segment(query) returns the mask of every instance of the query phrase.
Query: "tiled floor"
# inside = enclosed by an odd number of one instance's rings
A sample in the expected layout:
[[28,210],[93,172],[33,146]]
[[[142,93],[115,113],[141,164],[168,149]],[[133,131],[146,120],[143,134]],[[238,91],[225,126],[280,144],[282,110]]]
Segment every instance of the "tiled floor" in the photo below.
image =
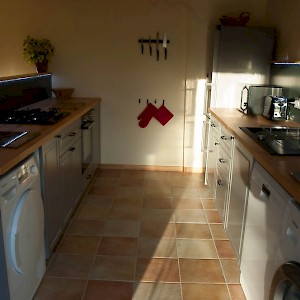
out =
[[100,170],[93,185],[78,209],[51,262],[34,300],[46,300],[51,299],[60,300],[109,300],[169,300],[245,300],[239,281],[239,270],[229,241],[224,231],[223,226],[208,189],[204,184],[202,175],[185,173],[124,170]]

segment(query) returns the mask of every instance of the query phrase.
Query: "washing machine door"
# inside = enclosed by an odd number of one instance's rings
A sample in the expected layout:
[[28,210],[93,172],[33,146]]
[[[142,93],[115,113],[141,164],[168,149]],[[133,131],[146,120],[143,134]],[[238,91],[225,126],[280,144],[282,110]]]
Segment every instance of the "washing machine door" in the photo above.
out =
[[300,300],[300,264],[295,262],[288,262],[280,267],[274,275],[271,287],[269,300]]
[[32,271],[36,266],[38,258],[40,257],[44,250],[44,210],[41,196],[39,191],[34,189],[29,189],[24,192],[20,199],[15,211],[12,224],[12,228],[10,238],[10,254],[14,268],[20,274],[25,274]]

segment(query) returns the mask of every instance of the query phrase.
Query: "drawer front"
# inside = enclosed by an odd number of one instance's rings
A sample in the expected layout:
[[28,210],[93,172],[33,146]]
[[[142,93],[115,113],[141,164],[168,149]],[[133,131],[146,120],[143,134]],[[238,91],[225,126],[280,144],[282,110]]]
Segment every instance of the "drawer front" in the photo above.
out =
[[234,137],[226,130],[223,128],[221,128],[220,137],[220,146],[227,152],[230,157],[232,157],[232,149]]
[[216,119],[212,118],[210,121],[210,130],[212,135],[219,138],[220,132],[220,125],[218,121]]
[[229,174],[231,165],[231,158],[228,154],[224,149],[220,147],[219,150],[219,152],[217,160],[217,168],[221,170],[226,170],[222,172],[224,172]]
[[63,130],[60,135],[60,144],[59,142],[60,148],[60,154],[63,154],[77,139],[81,137],[81,122],[82,121],[78,120]]

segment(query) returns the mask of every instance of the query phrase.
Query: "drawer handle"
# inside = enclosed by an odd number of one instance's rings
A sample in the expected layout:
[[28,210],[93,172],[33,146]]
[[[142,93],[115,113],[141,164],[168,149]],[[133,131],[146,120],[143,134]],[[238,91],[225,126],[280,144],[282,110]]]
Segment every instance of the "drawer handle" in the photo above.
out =
[[217,183],[219,186],[223,186],[223,183],[221,179],[219,179],[218,178]]
[[217,142],[215,142],[214,145],[216,145],[216,146],[220,144]]
[[213,123],[211,123],[211,127],[215,127],[217,126]]
[[220,158],[219,161],[221,163],[226,163],[226,160],[222,158]]
[[223,135],[224,136],[221,136],[222,141],[223,140],[227,140],[227,137]]
[[76,132],[72,132],[68,135],[71,137],[75,136],[76,134]]
[[70,151],[72,151],[72,152],[76,150],[76,147],[72,147],[71,146]]
[[62,136],[59,134],[54,137],[58,138],[61,138]]
[[90,180],[92,176],[90,173],[87,177],[87,180]]

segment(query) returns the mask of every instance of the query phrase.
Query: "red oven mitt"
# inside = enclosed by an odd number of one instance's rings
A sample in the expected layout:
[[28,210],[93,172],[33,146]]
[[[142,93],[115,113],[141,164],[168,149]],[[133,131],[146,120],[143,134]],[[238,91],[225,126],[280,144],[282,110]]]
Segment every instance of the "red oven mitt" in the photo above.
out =
[[162,104],[155,114],[155,116],[154,117],[164,126],[174,115],[166,108],[164,104]]
[[152,118],[152,116],[153,118],[158,110],[157,107],[152,104],[153,103],[148,103],[147,107],[144,110],[138,117],[138,120],[140,120],[139,125],[141,128],[145,128],[149,123]]

